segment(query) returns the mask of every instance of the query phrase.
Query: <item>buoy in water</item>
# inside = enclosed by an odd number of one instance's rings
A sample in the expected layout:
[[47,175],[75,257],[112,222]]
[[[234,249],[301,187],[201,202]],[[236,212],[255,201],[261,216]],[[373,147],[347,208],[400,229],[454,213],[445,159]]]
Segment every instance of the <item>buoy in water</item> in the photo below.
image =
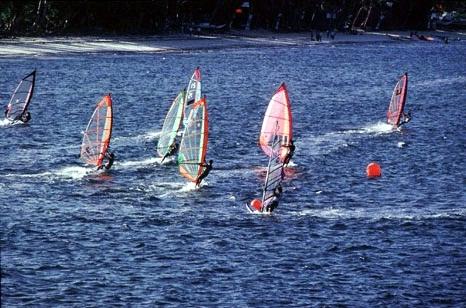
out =
[[380,165],[375,162],[371,162],[367,167],[366,169],[366,173],[368,177],[380,177],[381,175],[381,169]]
[[250,204],[251,206],[251,208],[256,209],[254,210],[260,211],[262,205],[262,201],[259,199],[253,199]]

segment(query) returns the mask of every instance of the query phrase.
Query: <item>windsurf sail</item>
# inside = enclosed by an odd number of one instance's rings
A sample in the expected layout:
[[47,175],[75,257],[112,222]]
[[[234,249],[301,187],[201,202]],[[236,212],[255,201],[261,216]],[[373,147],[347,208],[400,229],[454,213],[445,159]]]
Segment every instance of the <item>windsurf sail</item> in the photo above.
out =
[[[281,139],[280,135],[273,133],[272,138],[272,143],[270,147],[270,152],[269,159],[266,176],[263,189],[262,197],[262,201],[261,212],[265,211],[266,206],[272,201],[271,199],[275,196],[274,193],[275,189],[280,185],[283,179],[283,163],[280,159],[280,155],[282,151]],[[276,132],[280,131],[279,130],[278,122],[276,126]]]
[[279,140],[281,145],[284,146],[280,152],[280,160],[283,161],[287,153],[286,149],[289,145],[292,138],[292,120],[291,107],[287,89],[285,83],[282,83],[277,90],[270,101],[265,114],[260,134],[259,141],[260,146],[266,155],[271,156],[273,155],[272,150],[272,144],[274,136],[274,131],[278,122],[278,128],[276,136]]
[[188,115],[189,121],[187,126],[185,127],[179,150],[178,159],[179,169],[180,173],[190,181],[195,182],[204,170],[205,158],[207,150],[208,136],[208,122],[207,103],[205,98],[203,98],[192,105],[192,109]]
[[164,157],[175,140],[183,118],[185,96],[185,92],[183,89],[178,95],[173,102],[165,118],[161,134],[159,140],[157,144],[157,151],[160,157]]
[[183,120],[184,127],[186,127],[188,123],[188,116],[193,106],[193,104],[201,99],[201,76],[200,69],[198,66],[194,71],[194,72],[188,84],[188,87],[186,91],[184,111],[184,122]]
[[105,155],[109,147],[112,131],[113,120],[112,101],[110,94],[103,97],[101,101],[97,104],[85,131],[84,134],[81,149],[80,157],[85,163],[99,167],[101,166]]
[[36,69],[22,79],[15,90],[7,106],[5,115],[8,120],[14,121],[20,119],[24,113],[26,113],[32,98],[35,84]]
[[402,116],[407,95],[408,79],[408,75],[406,72],[400,79],[397,83],[393,91],[391,99],[387,113],[387,123],[392,125],[396,127],[400,124],[400,120]]

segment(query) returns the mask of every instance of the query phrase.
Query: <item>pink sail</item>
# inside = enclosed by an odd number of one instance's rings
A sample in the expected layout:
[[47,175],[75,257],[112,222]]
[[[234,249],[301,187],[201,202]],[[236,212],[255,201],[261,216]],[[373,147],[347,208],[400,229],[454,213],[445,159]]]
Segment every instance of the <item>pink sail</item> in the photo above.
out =
[[269,104],[264,117],[259,139],[259,143],[261,148],[267,156],[271,156],[272,152],[271,148],[274,135],[275,135],[279,138],[282,149],[280,155],[280,160],[283,161],[287,153],[286,148],[292,139],[292,118],[290,102],[287,89],[285,83],[282,83],[273,96]]
[[397,83],[393,91],[393,92],[387,113],[387,123],[392,125],[396,127],[400,124],[400,120],[403,113],[404,107],[406,102],[408,81],[408,75],[406,72],[400,79]]

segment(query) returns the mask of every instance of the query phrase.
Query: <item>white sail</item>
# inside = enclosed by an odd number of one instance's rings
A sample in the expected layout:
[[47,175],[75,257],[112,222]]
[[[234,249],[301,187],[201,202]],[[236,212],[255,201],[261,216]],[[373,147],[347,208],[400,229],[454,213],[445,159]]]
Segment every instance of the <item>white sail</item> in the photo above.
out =
[[180,92],[173,102],[165,118],[161,134],[159,140],[157,144],[157,151],[160,157],[164,157],[175,140],[183,118],[183,112],[185,96],[185,91]]
[[188,123],[188,116],[192,108],[193,104],[201,99],[201,76],[200,69],[201,68],[197,67],[194,72],[189,82],[188,87],[186,91],[184,111],[184,118],[183,123],[184,127],[186,127]]
[[278,124],[277,122],[275,131],[273,135],[272,142],[271,150],[268,163],[266,177],[264,184],[262,196],[262,206],[261,211],[265,211],[265,209],[275,196],[274,192],[276,188],[280,185],[283,179],[283,163],[280,159],[281,147],[281,141],[280,136],[275,133],[278,131]]
[[189,121],[184,131],[180,146],[178,157],[178,161],[180,173],[190,181],[195,182],[201,174],[204,169],[205,159],[207,149],[208,137],[208,122],[207,103],[205,97],[194,104],[188,117]]
[[7,119],[13,121],[17,120],[26,112],[31,101],[34,90],[35,82],[36,70],[35,70],[29,74],[22,79],[15,90],[11,98],[7,107],[7,111],[5,115]]

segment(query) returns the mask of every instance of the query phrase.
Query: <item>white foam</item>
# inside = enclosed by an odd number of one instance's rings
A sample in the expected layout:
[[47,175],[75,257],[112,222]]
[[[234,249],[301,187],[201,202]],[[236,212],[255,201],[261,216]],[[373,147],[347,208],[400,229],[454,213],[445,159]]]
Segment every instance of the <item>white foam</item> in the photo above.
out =
[[466,214],[466,209],[452,209],[440,210],[433,213],[424,209],[393,209],[381,208],[373,209],[375,208],[367,209],[363,208],[355,209],[354,208],[350,209],[335,208],[329,207],[331,208],[319,209],[308,209],[297,212],[297,215],[318,217],[328,219],[333,219],[337,220],[342,219],[352,219],[356,218],[361,219],[374,219],[372,220],[387,219],[414,220],[434,218],[446,218],[454,216],[460,216],[464,217]]
[[124,168],[141,167],[148,166],[146,165],[160,164],[161,158],[156,157],[152,157],[147,159],[134,161],[124,161],[116,162],[115,165],[120,166]]
[[52,172],[52,174],[60,177],[67,178],[76,179],[74,180],[81,179],[96,170],[95,169],[94,167],[71,166],[69,167],[65,167],[59,170]]
[[161,131],[150,131],[141,135],[133,136],[125,136],[117,137],[113,138],[113,143],[120,144],[133,144],[137,142],[149,142],[158,139],[161,133]]
[[199,187],[193,182],[189,182],[184,185],[179,191],[180,192],[188,192],[196,190],[205,185],[207,185],[208,184],[204,181],[202,181]]
[[0,127],[2,127],[12,125],[11,121],[7,120],[9,119],[3,118],[5,119],[0,120]]
[[351,130],[344,131],[345,134],[380,134],[389,133],[393,131],[393,126],[387,123],[379,121],[380,122],[378,122],[374,124],[369,124],[359,129]]
[[360,138],[365,135],[376,135],[385,134],[393,132],[393,128],[392,125],[382,122],[378,122],[373,124],[369,124],[360,128],[351,129],[339,131],[329,132],[322,135],[306,137],[302,141],[296,143],[302,143],[305,147],[309,149],[311,155],[317,155],[326,154],[349,146]]
[[76,180],[81,179],[87,175],[95,171],[95,167],[69,166],[57,170],[53,170],[40,173],[32,174],[6,174],[5,176],[9,177],[28,178],[48,177],[49,178],[60,178],[71,179]]
[[411,84],[410,87],[417,88],[415,87],[420,87],[433,86],[442,87],[446,85],[457,83],[466,83],[466,76],[457,76],[455,77],[443,78],[435,79],[431,79]]

